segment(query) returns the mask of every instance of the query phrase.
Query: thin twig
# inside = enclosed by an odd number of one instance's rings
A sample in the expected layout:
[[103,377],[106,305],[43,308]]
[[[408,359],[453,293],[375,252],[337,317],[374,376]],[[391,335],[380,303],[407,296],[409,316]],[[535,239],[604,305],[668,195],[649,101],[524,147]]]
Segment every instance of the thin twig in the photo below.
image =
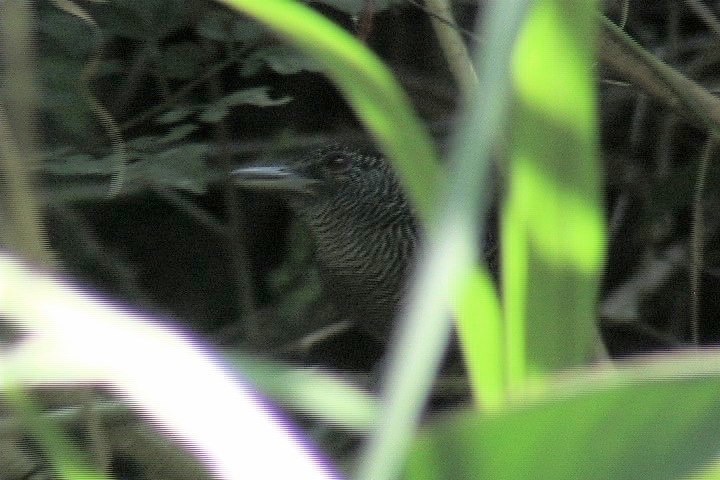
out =
[[56,262],[47,242],[47,235],[41,213],[41,205],[32,174],[39,163],[36,142],[37,131],[34,122],[35,108],[39,103],[34,72],[38,69],[34,57],[33,33],[30,28],[33,23],[32,3],[23,2],[1,2],[0,7],[0,34],[2,38],[3,88],[6,100],[0,107],[0,215],[7,223],[3,225],[3,235],[7,245],[40,265],[53,266]]
[[685,3],[703,22],[716,36],[720,37],[720,22],[712,10],[699,0],[685,0]]
[[690,79],[643,48],[616,25],[601,15],[600,51],[601,60],[633,83],[642,88],[650,95],[696,123],[716,133],[720,133],[720,101],[701,85]]
[[707,171],[717,143],[716,136],[710,135],[706,142],[699,161],[693,204],[693,214],[691,230],[690,247],[691,251],[690,274],[691,307],[691,339],[694,346],[698,347],[700,343],[700,317],[703,257],[704,251],[704,213],[703,198],[707,177]]
[[621,15],[620,24],[621,29],[625,29],[629,15],[629,6],[630,0],[623,0]]
[[[226,214],[226,234],[223,238],[232,265],[236,289],[236,297],[237,306],[245,327],[246,338],[254,345],[261,346],[263,338],[257,310],[255,291],[251,275],[251,263],[248,248],[248,231],[246,218],[242,209],[236,187],[230,180],[234,163],[228,146],[230,141],[229,130],[224,118],[217,124],[214,132],[218,146],[218,159],[222,169],[226,174],[223,184],[223,192]],[[212,99],[219,98],[222,94],[222,89],[216,77],[211,75],[208,80],[208,88]],[[205,46],[208,50],[213,47],[207,41]],[[226,52],[230,57],[232,52]]]
[[161,113],[178,102],[194,89],[207,81],[235,62],[235,59],[228,59],[224,61],[213,65],[202,75],[185,85],[161,103],[147,110],[141,114],[124,122],[120,126],[121,130],[125,131],[134,127]]
[[445,23],[455,29],[476,45],[479,43],[479,38],[475,32],[461,27],[456,24],[452,24],[445,18],[439,15],[427,7],[423,6],[419,1],[411,0],[406,0],[407,3],[415,7],[429,15],[432,18]]
[[465,99],[472,99],[479,86],[479,80],[466,46],[458,32],[457,26],[450,6],[447,0],[425,0],[428,9],[434,13],[430,18],[449,67]]
[[365,43],[366,43],[372,30],[375,11],[375,4],[374,0],[365,0],[363,8],[358,16],[356,24],[356,35],[358,39]]

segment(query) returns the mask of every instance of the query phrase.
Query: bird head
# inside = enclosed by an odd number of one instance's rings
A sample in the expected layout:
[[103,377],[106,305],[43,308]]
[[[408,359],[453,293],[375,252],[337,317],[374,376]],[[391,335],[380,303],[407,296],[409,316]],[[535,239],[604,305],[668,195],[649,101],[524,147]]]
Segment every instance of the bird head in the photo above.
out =
[[316,254],[326,288],[335,305],[343,315],[379,339],[386,339],[404,292],[407,268],[411,265],[418,238],[415,216],[389,163],[382,156],[367,154],[349,147],[333,145],[318,150],[300,159],[268,165],[257,165],[239,168],[233,172],[234,180],[238,186],[257,190],[274,191],[287,199],[291,208],[308,227],[315,241]]
[[365,153],[358,149],[346,146],[330,145],[317,150],[299,159],[272,164],[245,166],[232,172],[235,185],[255,190],[272,191],[288,199],[294,210],[311,222],[315,216],[324,217],[332,211],[336,216],[353,218],[357,226],[380,219],[394,220],[399,212],[406,213],[409,209],[405,196],[395,174],[386,159],[381,156]]

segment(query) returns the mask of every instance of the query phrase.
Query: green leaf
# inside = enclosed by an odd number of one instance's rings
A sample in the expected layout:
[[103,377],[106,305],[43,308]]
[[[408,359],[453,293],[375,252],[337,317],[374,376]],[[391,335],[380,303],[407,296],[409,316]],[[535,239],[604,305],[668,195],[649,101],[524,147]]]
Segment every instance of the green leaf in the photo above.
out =
[[263,107],[283,105],[291,101],[290,97],[282,97],[277,99],[273,99],[268,96],[269,87],[264,86],[239,90],[225,96],[206,107],[199,116],[200,121],[210,123],[214,123],[223,119],[229,112],[230,107],[241,105],[251,105]]
[[217,10],[213,10],[204,14],[197,27],[198,33],[206,38],[216,41],[229,43],[238,41],[247,44],[253,43],[263,34],[265,30],[255,22],[251,22],[246,19],[240,18],[225,11]]
[[205,161],[209,155],[211,147],[206,144],[187,143],[176,147],[169,148],[155,154],[145,155],[142,160],[133,163],[128,167],[127,178],[128,183],[138,182],[142,184],[149,183],[199,194],[204,193],[208,183],[214,178],[213,173],[208,169]]
[[127,141],[127,146],[131,149],[141,151],[149,150],[154,152],[156,143],[158,140],[158,136],[154,135],[146,135],[144,136],[136,137],[131,139]]
[[80,73],[83,67],[81,63],[71,58],[58,56],[52,56],[43,60],[40,65],[42,78],[44,85],[42,108],[48,119],[52,120],[53,128],[66,134],[68,133],[80,139],[87,138],[88,132],[92,132],[97,124],[97,120],[90,110],[86,100],[78,90]]
[[292,99],[289,97],[283,97],[276,99],[270,98],[268,94],[269,88],[268,86],[239,90],[232,93],[222,99],[230,106],[234,106],[246,104],[258,106],[276,106],[288,103]]
[[593,1],[542,0],[534,3],[532,14],[516,47],[514,78],[516,104],[508,188],[502,216],[503,291],[508,334],[510,383],[522,383],[528,374],[540,374],[585,364],[598,354],[600,339],[595,324],[599,282],[605,260],[605,222],[603,204],[602,173],[598,152],[595,57],[596,18]]
[[178,122],[183,120],[192,115],[196,112],[197,108],[192,106],[185,105],[174,108],[160,115],[155,118],[155,122],[159,124],[169,124]]
[[101,160],[86,154],[75,154],[54,161],[43,162],[43,171],[57,175],[112,175],[116,170],[117,165],[116,160],[108,157]]
[[200,127],[196,124],[183,124],[174,127],[168,132],[159,140],[160,144],[168,144],[178,142],[185,139],[192,133],[196,131]]
[[370,394],[329,372],[306,368],[290,368],[274,363],[257,361],[247,356],[233,355],[229,358],[262,392],[280,403],[294,410],[324,421],[340,428],[363,431],[368,430],[375,422],[379,413],[379,404]]
[[230,27],[235,20],[235,16],[231,15],[228,11],[212,10],[203,15],[196,28],[197,32],[204,37],[213,40],[223,42],[227,42],[232,40],[232,36],[230,33]]
[[92,28],[81,20],[66,13],[48,13],[38,17],[40,31],[48,37],[56,45],[62,48],[64,58],[70,57],[74,59],[85,59],[95,51],[97,39],[94,34]]
[[204,50],[200,46],[190,42],[183,42],[169,45],[157,61],[157,66],[161,73],[171,79],[187,80],[198,76],[204,67],[203,63],[207,56]]
[[523,404],[496,415],[483,415],[477,412],[460,413],[431,426],[416,442],[408,464],[409,479],[431,478],[436,479],[565,479],[601,480],[670,479],[679,478],[698,470],[716,457],[720,447],[720,401],[717,394],[720,390],[719,357],[715,354],[687,358],[670,357],[659,363],[648,362],[625,369],[581,373],[568,380],[569,388],[549,389],[534,399],[519,399]]
[[256,49],[251,55],[249,55],[245,60],[240,71],[242,75],[249,76],[257,74],[262,67],[266,66],[272,70],[282,75],[296,74],[302,71],[317,72],[322,71],[322,66],[316,61],[300,52],[296,49],[285,45],[275,45]]
[[97,9],[97,21],[101,26],[105,35],[111,36],[115,35],[120,37],[146,41],[158,40],[174,32],[188,24],[194,11],[192,5],[188,2],[179,2],[171,0],[123,0],[104,5]]

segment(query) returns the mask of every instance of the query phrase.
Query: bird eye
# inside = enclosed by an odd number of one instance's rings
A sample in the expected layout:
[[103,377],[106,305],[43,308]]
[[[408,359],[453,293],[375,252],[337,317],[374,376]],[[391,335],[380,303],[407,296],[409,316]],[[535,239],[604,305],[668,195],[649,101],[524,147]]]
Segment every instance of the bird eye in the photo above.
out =
[[332,156],[327,159],[326,164],[327,168],[332,171],[337,172],[341,172],[349,168],[350,164],[350,159],[345,156],[336,155],[338,156]]

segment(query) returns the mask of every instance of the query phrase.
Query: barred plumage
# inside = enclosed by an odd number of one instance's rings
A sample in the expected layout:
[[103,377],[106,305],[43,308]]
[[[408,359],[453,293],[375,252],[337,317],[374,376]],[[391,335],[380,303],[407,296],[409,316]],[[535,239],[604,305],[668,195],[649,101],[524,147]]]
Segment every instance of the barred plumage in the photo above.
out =
[[317,259],[321,269],[325,287],[340,313],[376,337],[382,339],[387,339],[405,291],[408,273],[418,241],[418,229],[415,217],[390,166],[382,157],[364,154],[352,148],[333,145],[318,150],[304,158],[285,165],[240,168],[233,173],[237,185],[253,188],[285,190],[291,208],[309,228],[315,242]]
[[[326,289],[341,314],[381,340],[387,340],[407,287],[409,270],[413,268],[419,237],[417,220],[396,176],[388,162],[380,156],[365,154],[353,148],[332,145],[316,151],[307,157],[284,164],[240,168],[234,172],[235,183],[243,187],[270,190],[278,190],[284,193],[293,211],[307,224],[315,242],[316,254]],[[495,241],[485,241],[484,253],[494,271]],[[492,227],[486,240],[492,238]]]

